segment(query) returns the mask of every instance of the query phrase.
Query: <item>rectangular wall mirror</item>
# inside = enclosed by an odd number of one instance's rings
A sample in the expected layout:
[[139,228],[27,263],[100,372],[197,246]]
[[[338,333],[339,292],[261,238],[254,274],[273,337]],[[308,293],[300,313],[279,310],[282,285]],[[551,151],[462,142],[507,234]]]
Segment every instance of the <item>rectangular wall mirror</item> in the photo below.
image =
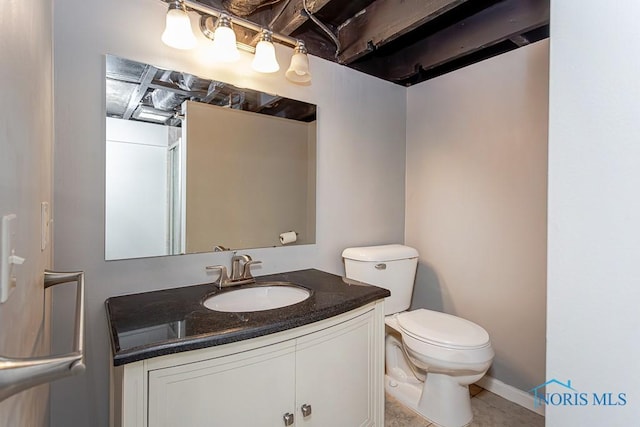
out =
[[106,118],[105,259],[110,260],[205,252],[315,243],[316,105],[233,86],[227,83],[200,78],[184,72],[167,70],[114,56],[106,55]]

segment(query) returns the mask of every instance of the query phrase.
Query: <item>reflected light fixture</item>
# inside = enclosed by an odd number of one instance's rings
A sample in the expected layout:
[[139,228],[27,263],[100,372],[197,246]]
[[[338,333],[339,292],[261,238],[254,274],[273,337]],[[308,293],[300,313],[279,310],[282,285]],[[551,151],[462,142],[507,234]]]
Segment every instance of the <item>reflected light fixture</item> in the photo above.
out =
[[166,20],[165,29],[161,38],[164,43],[169,46],[178,49],[190,49],[195,47],[197,42],[192,30],[190,20],[185,7],[182,1],[176,1],[170,4],[166,16]]
[[224,62],[233,62],[240,59],[240,54],[237,47],[236,36],[234,30],[232,29],[231,22],[228,15],[223,14],[219,18],[214,32],[213,47],[213,56],[215,61]]
[[252,68],[256,71],[263,73],[272,73],[277,72],[280,68],[275,55],[275,48],[272,42],[272,33],[267,30],[263,30],[260,39],[256,46],[254,58],[252,62]]
[[285,74],[287,79],[295,83],[307,83],[311,81],[311,75],[309,69],[309,62],[307,54],[307,50],[304,44],[304,42],[299,40],[296,44],[289,68],[288,69]]

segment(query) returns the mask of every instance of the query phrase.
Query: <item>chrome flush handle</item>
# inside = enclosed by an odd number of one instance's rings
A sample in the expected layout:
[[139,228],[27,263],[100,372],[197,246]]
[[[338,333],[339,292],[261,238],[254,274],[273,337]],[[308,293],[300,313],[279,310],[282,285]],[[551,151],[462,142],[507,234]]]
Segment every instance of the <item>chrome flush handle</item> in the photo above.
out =
[[378,270],[386,270],[387,265],[384,263],[378,263],[380,264],[376,264],[375,267]]

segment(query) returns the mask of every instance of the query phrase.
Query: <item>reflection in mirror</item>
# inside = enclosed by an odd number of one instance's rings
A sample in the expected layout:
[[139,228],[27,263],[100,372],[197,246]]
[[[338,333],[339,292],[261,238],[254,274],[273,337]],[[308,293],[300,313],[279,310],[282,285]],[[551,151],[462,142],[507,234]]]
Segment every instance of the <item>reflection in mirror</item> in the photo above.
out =
[[315,243],[316,109],[315,105],[237,87],[221,82],[204,79],[182,72],[166,70],[113,56],[106,55],[106,118],[105,258],[109,260],[214,251]]

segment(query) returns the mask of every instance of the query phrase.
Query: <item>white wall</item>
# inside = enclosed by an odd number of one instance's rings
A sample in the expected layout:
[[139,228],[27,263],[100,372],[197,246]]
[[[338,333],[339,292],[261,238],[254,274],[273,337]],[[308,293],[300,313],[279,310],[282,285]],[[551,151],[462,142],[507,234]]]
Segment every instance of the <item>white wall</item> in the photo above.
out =
[[[0,306],[0,355],[8,357],[22,357],[48,355],[49,315],[42,312],[49,309],[50,298],[46,298],[43,289],[43,271],[50,266],[51,247],[40,251],[40,202],[51,201],[52,106],[52,45],[51,41],[52,23],[51,0],[0,1],[0,55],[2,62],[0,69],[0,178],[0,217],[12,213],[17,215],[16,254],[27,259],[24,265],[17,267],[17,286],[7,302]],[[45,385],[25,391],[0,403],[0,426],[46,426],[49,387]]]
[[[52,426],[106,426],[108,417],[108,376],[109,348],[103,302],[109,296],[211,281],[213,277],[206,274],[203,266],[228,262],[230,254],[218,253],[104,262],[104,66],[106,53],[220,80],[318,104],[317,183],[317,237],[315,245],[247,251],[255,258],[264,260],[259,274],[313,267],[340,274],[344,271],[339,253],[347,246],[403,241],[404,224],[405,102],[405,89],[317,58],[310,58],[314,81],[310,87],[296,86],[285,81],[284,72],[291,50],[277,46],[283,70],[275,75],[257,75],[249,71],[249,59],[246,55],[234,70],[205,63],[205,53],[181,52],[164,46],[158,39],[163,29],[166,6],[157,0],[68,0],[56,3],[54,14],[56,142],[54,185],[56,208],[54,265],[59,269],[85,269],[86,277],[88,370],[84,376],[57,382],[52,391]],[[71,311],[71,303],[59,300],[71,296],[59,291],[54,302],[54,341],[63,346],[72,319],[63,319],[64,311]]]
[[121,119],[107,118],[106,125],[105,216],[105,257],[110,260],[164,255],[168,254],[168,161],[169,127],[161,125]]
[[637,425],[640,406],[640,344],[638,340],[640,288],[640,85],[640,56],[635,48],[640,42],[637,18],[640,14],[640,3],[635,0],[624,0],[603,4],[575,1],[551,1],[551,15],[549,160],[547,370],[547,379],[571,380],[574,388],[586,393],[627,393],[628,403],[624,406],[547,407],[547,426]]
[[417,248],[421,256],[412,306],[439,310],[466,318],[483,326],[489,333],[496,355],[489,375],[524,392],[543,382],[545,377],[546,220],[547,133],[548,113],[548,39],[456,71],[409,88],[407,106],[407,157],[406,244]]

